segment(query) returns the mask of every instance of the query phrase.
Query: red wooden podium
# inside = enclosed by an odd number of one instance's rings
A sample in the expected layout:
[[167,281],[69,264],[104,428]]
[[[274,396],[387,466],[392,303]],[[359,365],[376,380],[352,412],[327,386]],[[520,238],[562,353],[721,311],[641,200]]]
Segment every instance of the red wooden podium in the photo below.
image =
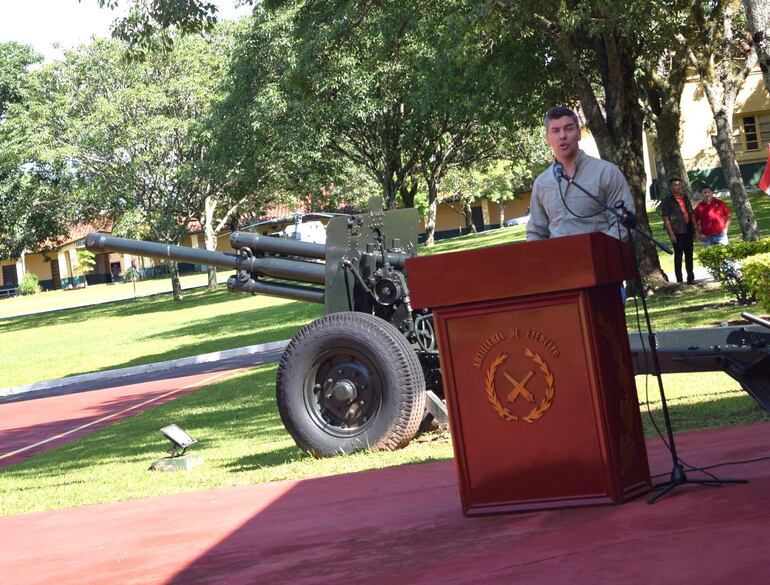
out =
[[410,259],[406,263],[412,308],[432,308],[460,484],[463,513],[472,515],[605,503],[621,503],[650,489],[650,479],[619,285],[634,269],[628,247],[601,233],[590,234]]

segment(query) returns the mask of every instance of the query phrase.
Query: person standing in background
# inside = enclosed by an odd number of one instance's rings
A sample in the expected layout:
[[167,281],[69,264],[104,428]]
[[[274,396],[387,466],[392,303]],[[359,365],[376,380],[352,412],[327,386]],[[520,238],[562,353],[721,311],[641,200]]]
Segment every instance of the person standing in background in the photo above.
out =
[[687,278],[687,284],[694,284],[693,261],[693,244],[696,234],[694,224],[695,220],[691,203],[688,196],[683,193],[681,179],[674,177],[669,180],[670,193],[663,201],[660,208],[665,228],[674,247],[674,267],[677,282],[683,283],[682,260],[684,256]]
[[694,211],[696,229],[704,246],[719,245],[728,245],[728,238],[727,234],[731,220],[731,213],[727,205],[720,200],[715,198],[711,187],[704,187],[701,192],[702,200],[696,207]]

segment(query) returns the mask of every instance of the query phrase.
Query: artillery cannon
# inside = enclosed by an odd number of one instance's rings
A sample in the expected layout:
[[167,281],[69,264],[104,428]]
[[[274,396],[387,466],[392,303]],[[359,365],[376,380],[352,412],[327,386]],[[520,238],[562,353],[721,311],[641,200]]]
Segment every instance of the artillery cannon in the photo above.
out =
[[382,199],[372,198],[369,213],[334,217],[328,222],[326,245],[243,232],[233,232],[229,238],[235,254],[113,237],[93,232],[86,237],[86,246],[93,251],[113,251],[235,269],[227,284],[229,291],[269,295],[324,304],[326,314],[299,330],[285,349],[277,373],[276,392],[278,407],[283,423],[299,447],[317,456],[327,456],[364,449],[391,450],[404,446],[415,436],[426,412],[426,399],[431,400],[429,412],[443,407],[439,366],[430,312],[411,310],[404,268],[404,260],[416,254],[419,218],[417,209],[382,210]]
[[[235,254],[113,237],[93,232],[86,237],[86,246],[93,251],[115,251],[235,269],[227,284],[230,291],[269,295],[324,304],[326,314],[299,330],[286,347],[279,364],[276,385],[277,406],[284,425],[300,448],[317,456],[328,456],[365,449],[392,450],[406,445],[417,432],[427,413],[439,416],[443,413],[441,377],[431,312],[412,310],[404,267],[406,259],[416,254],[419,217],[416,209],[382,210],[382,199],[373,198],[368,213],[334,217],[328,223],[326,245],[242,232],[231,233],[230,242]],[[756,326],[657,332],[655,338],[663,372],[726,371],[766,410],[770,409],[770,323],[751,317]],[[636,335],[630,337],[635,373],[650,373],[651,363]]]

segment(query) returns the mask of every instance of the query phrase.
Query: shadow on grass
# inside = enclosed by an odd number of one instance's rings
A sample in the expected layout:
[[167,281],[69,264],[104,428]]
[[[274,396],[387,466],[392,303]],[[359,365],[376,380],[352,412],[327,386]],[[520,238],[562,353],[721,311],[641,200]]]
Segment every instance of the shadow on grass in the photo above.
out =
[[[654,329],[681,329],[694,327],[717,326],[723,321],[727,320],[732,322],[740,318],[740,312],[752,309],[734,302],[729,293],[718,285],[708,284],[709,285],[674,288],[655,293],[647,299],[650,316]],[[635,303],[633,298],[626,303],[626,313],[629,330],[635,328],[636,318],[635,312],[637,305],[641,315],[642,306],[640,300]]]
[[276,466],[302,459],[313,459],[308,455],[295,446],[290,446],[246,456],[222,465],[231,472],[234,473],[244,472]]
[[430,248],[423,246],[419,247],[419,255],[423,256],[499,245],[521,242],[525,241],[526,235],[525,226],[516,226],[512,227],[500,228],[476,233],[440,241]]
[[[770,413],[762,409],[755,400],[747,394],[736,395],[731,393],[731,395],[701,402],[684,404],[677,404],[669,399],[668,407],[674,434],[712,428],[717,428],[764,421],[770,421]],[[650,420],[646,407],[642,404],[642,420],[646,438],[655,437],[658,433]],[[661,433],[665,436],[665,430],[663,416],[661,408],[652,406],[652,414]]]

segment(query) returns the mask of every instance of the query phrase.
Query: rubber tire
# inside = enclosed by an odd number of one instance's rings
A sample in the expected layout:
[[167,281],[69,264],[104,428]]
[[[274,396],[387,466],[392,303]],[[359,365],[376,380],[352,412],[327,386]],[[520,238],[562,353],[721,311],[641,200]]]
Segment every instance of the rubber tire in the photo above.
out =
[[[424,377],[418,357],[406,338],[388,322],[369,314],[353,312],[341,312],[326,315],[312,322],[300,330],[289,343],[282,356],[277,373],[276,396],[279,413],[286,429],[301,449],[317,457],[327,457],[364,450],[395,450],[408,444],[418,431],[425,407],[426,394]],[[316,422],[309,410],[305,397],[306,379],[313,369],[316,362],[323,353],[340,349],[344,353],[345,349],[351,349],[361,354],[376,368],[381,388],[380,409],[360,432],[344,438],[327,432]]]

